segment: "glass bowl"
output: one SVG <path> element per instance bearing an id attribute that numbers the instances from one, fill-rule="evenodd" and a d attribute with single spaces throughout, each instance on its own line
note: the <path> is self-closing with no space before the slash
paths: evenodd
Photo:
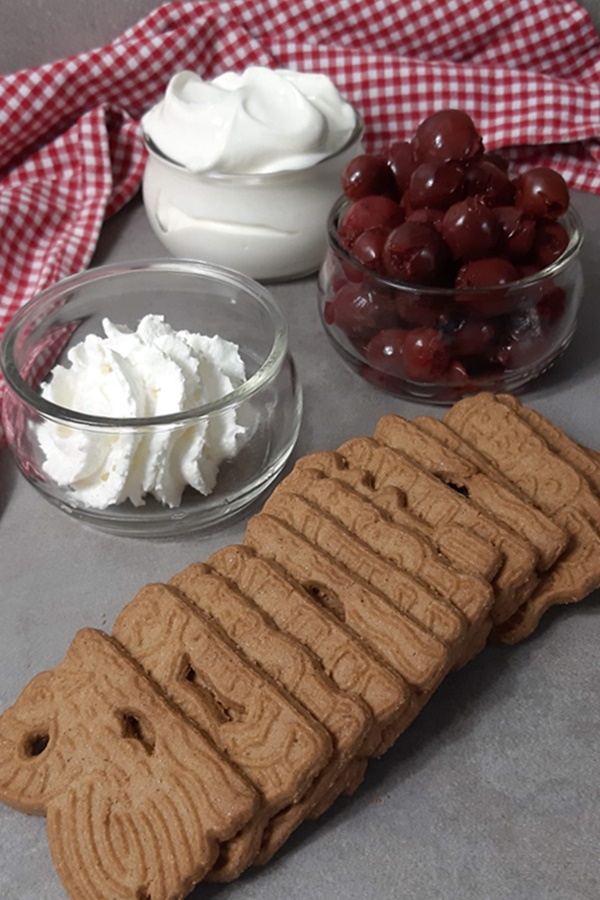
<path id="1" fill-rule="evenodd" d="M 255 500 L 277 477 L 294 447 L 300 427 L 302 396 L 293 360 L 289 353 L 286 320 L 270 292 L 250 279 L 224 268 L 187 260 L 145 260 L 96 268 L 69 278 L 37 295 L 12 319 L 0 345 L 0 366 L 6 382 L 3 405 L 3 423 L 7 440 L 21 472 L 46 499 L 75 518 L 108 531 L 135 536 L 171 536 L 223 522 Z M 64 408 L 41 396 L 41 386 L 57 363 L 64 364 L 69 350 L 89 335 L 102 336 L 103 318 L 135 330 L 143 317 L 150 314 L 161 316 L 174 329 L 224 338 L 238 346 L 247 378 L 219 399 L 181 412 L 145 418 L 114 418 Z M 134 499 L 94 502 L 95 492 L 84 490 L 120 467 L 135 482 L 139 468 L 160 459 L 167 474 L 187 455 L 188 465 L 211 459 L 211 442 L 202 447 L 201 434 L 215 435 L 233 422 L 244 428 L 229 456 L 213 466 L 218 469 L 214 489 L 205 494 L 187 485 L 177 506 L 156 499 L 156 491 Z M 50 464 L 49 440 L 53 454 L 62 454 Z M 65 484 L 77 468 L 80 477 Z"/>
<path id="2" fill-rule="evenodd" d="M 328 338 L 343 360 L 365 380 L 395 395 L 435 403 L 451 403 L 465 395 L 483 390 L 513 392 L 544 372 L 568 346 L 574 334 L 583 291 L 583 282 L 580 252 L 583 242 L 582 224 L 576 211 L 571 208 L 559 222 L 568 233 L 568 245 L 560 257 L 541 271 L 511 283 L 491 287 L 466 289 L 422 287 L 385 278 L 354 259 L 340 243 L 337 227 L 350 201 L 340 196 L 331 210 L 328 220 L 328 251 L 318 277 L 318 297 L 320 316 Z"/>
<path id="3" fill-rule="evenodd" d="M 145 211 L 152 229 L 165 248 L 175 256 L 201 259 L 238 270 L 253 278 L 267 282 L 303 277 L 319 270 L 327 249 L 326 223 L 328 213 L 338 194 L 341 174 L 347 162 L 360 151 L 363 128 L 361 116 L 356 111 L 356 125 L 346 144 L 339 150 L 309 168 L 261 174 L 195 173 L 165 156 L 146 135 L 144 139 L 148 155 L 143 178 L 143 198 Z"/>

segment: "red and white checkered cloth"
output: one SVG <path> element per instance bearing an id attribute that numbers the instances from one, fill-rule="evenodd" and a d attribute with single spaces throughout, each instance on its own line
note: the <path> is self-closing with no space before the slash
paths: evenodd
<path id="1" fill-rule="evenodd" d="M 516 163 L 549 164 L 563 173 L 573 187 L 600 193 L 600 40 L 586 11 L 569 0 L 229 0 L 165 3 L 107 46 L 0 78 L 0 336 L 13 313 L 40 289 L 89 265 L 103 221 L 131 198 L 139 185 L 145 160 L 138 122 L 145 109 L 159 100 L 172 74 L 187 67 L 208 79 L 227 69 L 241 70 L 251 64 L 325 72 L 364 115 L 367 146 L 376 147 L 394 137 L 407 138 L 421 119 L 436 109 L 451 106 L 466 109 L 478 124 L 488 149 L 505 147 Z"/>

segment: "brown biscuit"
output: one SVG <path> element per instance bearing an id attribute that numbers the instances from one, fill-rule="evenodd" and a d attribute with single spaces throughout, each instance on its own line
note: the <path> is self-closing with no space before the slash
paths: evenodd
<path id="1" fill-rule="evenodd" d="M 346 769 L 342 774 L 337 784 L 332 786 L 332 795 L 324 796 L 323 800 L 311 810 L 309 818 L 315 820 L 325 813 L 329 808 L 333 799 L 337 799 L 340 795 L 351 796 L 358 788 L 362 783 L 364 779 L 368 761 L 364 758 L 358 757 L 351 761 Z"/>
<path id="2" fill-rule="evenodd" d="M 579 602 L 600 586 L 600 541 L 597 528 L 577 510 L 567 510 L 561 517 L 561 523 L 572 533 L 572 540 L 566 552 L 546 575 L 532 595 L 509 620 L 495 630 L 494 636 L 504 643 L 515 644 L 527 638 L 536 628 L 545 612 L 552 606 Z"/>
<path id="3" fill-rule="evenodd" d="M 338 781 L 331 785 L 330 790 L 321 796 L 319 803 L 311 805 L 308 816 L 302 804 L 295 805 L 288 810 L 283 811 L 275 816 L 268 825 L 263 834 L 263 843 L 259 852 L 254 861 L 255 865 L 266 865 L 289 837 L 290 829 L 290 819 L 298 825 L 307 818 L 312 820 L 317 818 L 327 811 L 341 794 L 352 794 L 363 781 L 368 761 L 363 756 L 350 761 Z"/>
<path id="4" fill-rule="evenodd" d="M 372 716 L 365 702 L 340 690 L 325 674 L 317 658 L 290 635 L 281 632 L 253 602 L 206 565 L 193 564 L 170 580 L 171 584 L 210 618 L 214 618 L 249 659 L 279 683 L 319 721 L 328 729 L 333 742 L 333 753 L 330 760 L 299 801 L 275 815 L 276 827 L 269 822 L 265 829 L 271 854 L 287 839 L 297 825 L 325 802 L 329 805 L 344 788 L 349 764 L 356 766 L 356 758 L 363 755 L 362 745 L 372 726 Z M 263 836 L 261 847 L 262 854 L 267 841 Z"/>
<path id="5" fill-rule="evenodd" d="M 600 501 L 584 476 L 565 457 L 561 444 L 570 445 L 568 438 L 561 442 L 556 431 L 554 450 L 550 447 L 546 439 L 512 408 L 492 394 L 483 393 L 458 403 L 444 416 L 447 424 L 482 453 L 535 504 L 557 522 L 566 509 L 578 510 L 600 528 Z"/>
<path id="6" fill-rule="evenodd" d="M 453 523 L 472 530 L 488 540 L 504 556 L 503 563 L 492 582 L 495 598 L 491 612 L 492 622 L 499 624 L 509 618 L 530 594 L 537 581 L 536 569 L 538 557 L 531 545 L 509 528 L 430 474 L 400 451 L 389 448 L 371 438 L 358 438 L 345 443 L 338 451 L 347 460 L 348 464 L 369 471 L 376 487 L 393 484 L 405 494 L 408 509 L 434 527 L 442 523 L 447 526 Z"/>
<path id="7" fill-rule="evenodd" d="M 551 567 L 566 548 L 569 538 L 568 534 L 518 493 L 512 486 L 491 472 L 491 466 L 485 472 L 477 466 L 421 427 L 423 420 L 409 421 L 396 415 L 386 415 L 379 420 L 373 436 L 382 443 L 401 450 L 431 473 L 469 498 L 481 508 L 507 525 L 532 545 L 538 554 L 538 570 L 543 571 Z"/>
<path id="8" fill-rule="evenodd" d="M 511 489 L 523 500 L 528 503 L 530 502 L 526 495 L 522 493 L 516 485 L 508 479 L 502 471 L 473 445 L 466 441 L 444 421 L 428 416 L 421 416 L 414 420 L 420 429 L 434 437 L 446 447 L 452 450 L 463 459 L 473 464 L 477 470 L 485 473 L 492 479 L 497 481 L 507 488 Z"/>
<path id="9" fill-rule="evenodd" d="M 525 638 L 534 630 L 545 610 L 554 604 L 578 602 L 600 585 L 600 500 L 583 474 L 574 467 L 561 452 L 562 446 L 569 445 L 568 439 L 562 442 L 559 432 L 553 432 L 553 450 L 538 430 L 534 428 L 508 404 L 490 394 L 484 393 L 460 402 L 445 415 L 446 423 L 483 454 L 537 506 L 569 533 L 571 538 L 568 548 L 529 599 L 498 632 L 500 639 L 508 643 L 515 643 Z"/>
<path id="10" fill-rule="evenodd" d="M 348 570 L 363 579 L 386 596 L 393 606 L 443 643 L 452 651 L 461 644 L 465 636 L 467 623 L 463 613 L 426 585 L 423 580 L 413 577 L 409 570 L 400 567 L 383 554 L 373 549 L 360 533 L 367 524 L 351 514 L 356 510 L 345 510 L 347 515 L 343 524 L 311 498 L 290 491 L 291 480 L 286 480 L 285 486 L 275 492 L 264 505 L 264 511 L 285 522 L 332 556 Z M 367 505 L 359 501 L 359 514 L 368 517 L 377 516 L 377 510 L 371 511 Z"/>
<path id="11" fill-rule="evenodd" d="M 405 680 L 376 655 L 372 654 L 350 629 L 306 591 L 277 563 L 259 555 L 248 545 L 226 547 L 210 556 L 207 561 L 208 565 L 236 585 L 238 589 L 268 615 L 281 631 L 290 635 L 317 657 L 326 673 L 340 690 L 362 698 L 371 711 L 373 717 L 372 730 L 362 752 L 377 757 L 384 752 L 413 718 L 415 711 L 412 692 Z M 251 530 L 246 536 L 251 539 Z"/>
<path id="12" fill-rule="evenodd" d="M 346 567 L 332 551 L 347 555 L 353 550 L 345 545 L 344 534 L 334 535 L 327 549 L 315 542 L 320 539 L 325 543 L 331 529 L 324 530 L 321 515 L 298 523 L 300 530 L 282 519 L 263 512 L 252 518 L 247 527 L 245 541 L 259 553 L 278 562 L 317 599 L 362 639 L 371 652 L 380 656 L 399 673 L 420 693 L 429 693 L 437 686 L 448 670 L 450 664 L 447 646 L 392 603 L 385 593 L 371 584 L 360 574 Z M 333 540 L 336 536 L 340 539 L 333 546 Z"/>
<path id="13" fill-rule="evenodd" d="M 211 878 L 226 881 L 237 877 L 251 862 L 260 847 L 264 827 L 275 813 L 301 798 L 328 760 L 332 749 L 329 734 L 302 708 L 279 689 L 275 682 L 251 664 L 218 626 L 169 586 L 153 584 L 146 587 L 120 612 L 112 633 L 188 715 L 202 727 L 215 743 L 246 775 L 256 787 L 261 798 L 261 808 L 247 827 L 222 849 L 221 856 Z"/>
<path id="14" fill-rule="evenodd" d="M 293 495 L 281 495 L 277 492 L 264 507 L 266 511 L 289 523 L 312 560 L 319 555 L 319 548 L 335 554 L 335 560 L 327 560 L 324 570 L 323 561 L 312 573 L 312 578 L 319 580 L 321 593 L 331 565 L 341 564 L 346 568 L 350 558 L 356 576 L 367 575 L 378 584 L 385 596 L 369 591 L 367 583 L 362 586 L 360 615 L 363 621 L 370 618 L 380 624 L 383 618 L 411 651 L 417 640 L 422 643 L 422 633 L 415 637 L 414 616 L 408 611 L 409 619 L 395 615 L 396 609 L 385 604 L 385 597 L 392 599 L 395 608 L 404 598 L 407 608 L 411 600 L 415 606 L 419 603 L 427 617 L 438 615 L 441 628 L 453 629 L 447 636 L 449 641 L 454 640 L 457 648 L 466 629 L 464 616 L 456 609 L 446 604 L 438 597 L 385 560 L 372 553 L 367 545 L 360 544 L 357 556 L 354 536 L 340 528 L 337 523 L 305 503 L 303 498 Z M 261 862 L 270 857 L 280 842 L 284 822 L 280 821 L 272 825 L 271 839 L 258 857 Z M 270 516 L 262 514 L 258 525 L 259 539 L 263 555 L 272 527 Z M 295 825 L 305 817 L 310 810 L 302 808 L 300 803 L 280 817 Z M 280 548 L 277 560 L 290 570 L 290 558 L 286 556 L 286 550 Z M 336 582 L 327 581 L 327 591 L 339 588 L 339 570 Z M 333 788 L 333 793 L 321 803 L 327 806 L 340 788 Z M 356 614 L 357 604 L 345 599 Z M 301 539 L 303 535 L 316 546 L 311 547 Z M 300 571 L 295 567 L 292 573 L 297 578 Z M 292 556 L 297 557 L 297 549 L 292 549 Z M 400 668 L 402 674 L 407 675 L 406 668 Z M 431 657 L 431 649 L 428 645 L 426 652 Z M 350 624 L 356 627 L 356 617 Z M 356 584 L 352 588 L 356 595 Z M 348 781 L 343 775 L 342 782 Z"/>
<path id="15" fill-rule="evenodd" d="M 346 763 L 359 752 L 372 726 L 372 715 L 366 703 L 360 698 L 341 691 L 325 673 L 317 657 L 291 636 L 279 630 L 263 611 L 222 576 L 205 564 L 194 563 L 168 581 L 208 617 L 215 620 L 246 656 L 278 682 L 318 720 L 325 726 L 333 737 L 337 755 Z"/>
<path id="16" fill-rule="evenodd" d="M 296 462 L 295 469 L 305 468 L 317 470 L 330 478 L 334 478 L 347 484 L 397 524 L 425 537 L 445 560 L 456 568 L 491 582 L 503 563 L 503 555 L 487 541 L 471 531 L 453 523 L 448 526 L 442 521 L 434 527 L 414 514 L 407 508 L 405 495 L 394 485 L 375 487 L 370 472 L 350 465 L 339 452 L 330 451 L 315 453 L 301 458 Z"/>
<path id="17" fill-rule="evenodd" d="M 542 437 L 548 446 L 581 473 L 587 480 L 596 494 L 600 496 L 600 462 L 595 456 L 596 452 L 582 446 L 570 438 L 558 427 L 534 409 L 525 406 L 513 395 L 496 395 L 496 400 L 506 405 L 528 424 L 532 430 Z"/>
<path id="18" fill-rule="evenodd" d="M 427 432 L 464 459 L 472 463 L 476 469 L 501 484 L 504 489 L 519 497 L 521 501 L 529 504 L 532 512 L 537 518 L 539 533 L 547 535 L 546 547 L 541 547 L 542 542 L 531 534 L 531 542 L 537 546 L 540 557 L 538 567 L 542 572 L 551 567 L 564 551 L 570 540 L 568 533 L 537 507 L 532 504 L 530 500 L 516 485 L 507 478 L 502 471 L 474 447 L 455 432 L 443 421 L 429 417 L 418 417 L 415 422 L 421 430 Z M 566 538 L 566 543 L 561 551 L 560 548 Z"/>
<path id="19" fill-rule="evenodd" d="M 464 573 L 445 562 L 429 539 L 418 531 L 395 522 L 349 485 L 335 478 L 327 477 L 322 471 L 301 466 L 295 469 L 277 488 L 274 495 L 291 493 L 300 495 L 334 518 L 377 553 L 418 579 L 431 591 L 437 602 L 442 601 L 458 612 L 462 623 L 466 623 L 464 634 L 465 643 L 470 644 L 474 631 L 478 635 L 485 621 L 490 623 L 489 613 L 493 600 L 493 592 L 488 582 L 469 573 Z"/>
<path id="20" fill-rule="evenodd" d="M 372 711 L 372 730 L 359 755 L 348 760 L 329 787 L 313 793 L 274 816 L 263 832 L 263 842 L 254 864 L 265 864 L 281 846 L 294 828 L 308 817 L 315 818 L 328 808 L 342 792 L 351 793 L 363 779 L 366 766 L 366 754 L 379 755 L 389 747 L 418 711 L 406 682 L 379 660 L 372 657 L 360 641 L 293 581 L 278 564 L 257 556 L 249 546 L 225 547 L 208 559 L 207 563 L 255 600 L 264 610 L 275 618 L 279 627 L 296 641 L 309 648 L 342 691 L 362 698 Z"/>
<path id="21" fill-rule="evenodd" d="M 33 678 L 12 707 L 0 717 L 0 799 L 21 810 L 47 814 L 47 830 L 53 862 L 71 900 L 113 900 L 117 897 L 150 897 L 155 900 L 186 896 L 214 865 L 220 842 L 229 840 L 255 815 L 259 801 L 255 788 L 181 711 L 175 707 L 115 640 L 90 628 L 77 632 L 64 659 L 56 668 Z"/>
<path id="22" fill-rule="evenodd" d="M 595 466 L 600 468 L 600 452 L 593 448 L 579 444 L 579 447 L 594 464 Z M 595 483 L 593 483 L 594 488 L 598 494 L 598 492 L 595 487 Z"/>

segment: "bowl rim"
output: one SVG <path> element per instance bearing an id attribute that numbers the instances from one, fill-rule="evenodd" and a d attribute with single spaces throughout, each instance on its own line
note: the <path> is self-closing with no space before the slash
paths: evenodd
<path id="1" fill-rule="evenodd" d="M 149 155 L 168 167 L 180 173 L 189 175 L 198 180 L 204 180 L 218 184 L 222 184 L 230 182 L 236 185 L 273 181 L 316 169 L 344 154 L 347 150 L 361 140 L 364 132 L 364 119 L 355 105 L 350 103 L 355 115 L 355 124 L 350 134 L 344 144 L 318 161 L 309 166 L 300 168 L 285 169 L 264 173 L 231 173 L 212 170 L 204 172 L 197 172 L 178 162 L 162 152 L 154 140 L 142 129 L 142 136 L 145 147 Z"/>
<path id="2" fill-rule="evenodd" d="M 334 253 L 373 281 L 383 286 L 404 292 L 419 295 L 427 294 L 428 299 L 443 298 L 460 293 L 461 297 L 480 297 L 482 293 L 499 294 L 516 288 L 520 289 L 528 287 L 546 278 L 555 276 L 564 270 L 581 249 L 584 239 L 583 220 L 571 203 L 563 216 L 556 221 L 567 226 L 569 234 L 569 243 L 559 258 L 548 266 L 532 274 L 506 284 L 469 288 L 443 287 L 432 285 L 417 284 L 395 280 L 373 270 L 356 259 L 342 246 L 338 236 L 338 220 L 344 207 L 349 207 L 353 201 L 343 194 L 337 198 L 328 215 L 327 222 L 327 235 L 329 247 Z"/>
<path id="3" fill-rule="evenodd" d="M 46 419 L 56 423 L 102 431 L 150 430 L 170 426 L 190 425 L 199 420 L 239 405 L 248 400 L 277 376 L 288 353 L 288 323 L 272 292 L 252 278 L 227 267 L 191 259 L 152 258 L 129 260 L 92 267 L 62 279 L 42 290 L 23 305 L 10 321 L 0 341 L 0 370 L 4 377 L 7 389 Z M 195 274 L 205 278 L 216 278 L 253 296 L 267 312 L 274 329 L 270 350 L 259 369 L 238 387 L 214 401 L 178 412 L 159 416 L 122 418 L 91 415 L 56 404 L 44 398 L 26 382 L 20 373 L 14 357 L 15 344 L 23 328 L 35 321 L 36 316 L 64 296 L 68 303 L 68 296 L 75 290 L 103 280 L 121 276 L 134 276 L 142 272 Z"/>

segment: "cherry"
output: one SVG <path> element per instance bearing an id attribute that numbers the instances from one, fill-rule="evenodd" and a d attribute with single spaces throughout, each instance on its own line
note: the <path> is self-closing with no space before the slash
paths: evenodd
<path id="1" fill-rule="evenodd" d="M 371 195 L 387 195 L 394 198 L 398 193 L 395 180 L 385 158 L 372 154 L 361 154 L 350 160 L 346 165 L 341 175 L 342 188 L 347 197 L 354 200 Z"/>
<path id="2" fill-rule="evenodd" d="M 517 270 L 521 279 L 532 277 L 542 270 L 543 266 L 533 261 L 530 256 L 526 261 L 516 264 Z"/>
<path id="3" fill-rule="evenodd" d="M 447 209 L 450 205 L 463 197 L 465 192 L 464 179 L 464 172 L 458 164 L 451 162 L 447 163 L 434 160 L 428 160 L 418 165 L 410 177 L 408 189 L 408 200 L 412 209 L 416 209 L 425 207 L 440 210 Z"/>
<path id="4" fill-rule="evenodd" d="M 402 359 L 406 377 L 416 382 L 432 382 L 440 379 L 447 369 L 450 362 L 450 352 L 443 335 L 438 329 L 429 327 L 421 327 L 409 330 L 404 338 Z"/>
<path id="5" fill-rule="evenodd" d="M 413 150 L 416 158 L 420 161 L 427 159 L 436 159 L 442 161 L 448 161 L 452 160 L 462 162 L 470 160 L 480 155 L 483 149 L 483 143 L 471 118 L 464 111 L 457 109 L 444 109 L 431 115 L 419 124 L 414 134 L 412 141 Z"/>
<path id="6" fill-rule="evenodd" d="M 406 221 L 414 221 L 434 227 L 440 233 L 444 214 L 444 210 L 440 209 L 424 208 L 417 208 L 408 215 Z"/>
<path id="7" fill-rule="evenodd" d="M 515 185 L 516 189 L 515 204 L 536 218 L 555 220 L 565 213 L 569 205 L 569 189 L 563 177 L 553 169 L 546 167 L 534 167 L 519 175 L 516 180 Z"/>
<path id="8" fill-rule="evenodd" d="M 448 260 L 448 251 L 440 235 L 433 227 L 412 221 L 403 223 L 391 231 L 386 241 L 383 252 L 383 265 L 387 274 L 396 279 L 417 284 L 431 284 L 437 282 Z"/>
<path id="9" fill-rule="evenodd" d="M 469 197 L 454 204 L 446 211 L 442 224 L 442 235 L 450 249 L 455 259 L 471 260 L 488 256 L 495 247 L 500 235 L 500 228 L 494 213 L 482 201 L 475 197 Z"/>
<path id="10" fill-rule="evenodd" d="M 492 151 L 484 151 L 480 158 L 483 161 L 487 161 L 493 163 L 498 168 L 507 173 L 509 168 L 508 160 L 499 153 Z"/>
<path id="11" fill-rule="evenodd" d="M 547 267 L 557 260 L 565 251 L 569 243 L 569 237 L 564 227 L 559 222 L 539 222 L 535 231 L 535 235 L 533 241 L 533 254 L 536 262 L 543 268 Z"/>
<path id="12" fill-rule="evenodd" d="M 476 196 L 484 203 L 489 206 L 511 205 L 514 201 L 515 193 L 515 188 L 507 173 L 497 165 L 488 160 L 483 159 L 467 167 L 464 178 L 465 194 L 471 196 Z"/>
<path id="13" fill-rule="evenodd" d="M 507 260 L 501 257 L 490 257 L 471 261 L 462 266 L 456 277 L 455 285 L 457 289 L 496 288 L 503 285 L 508 285 L 518 279 L 519 274 L 516 268 Z M 483 291 L 472 294 L 465 294 L 457 293 L 456 300 L 462 304 L 469 305 L 469 315 L 484 319 L 490 318 L 508 312 L 515 301 L 510 292 L 500 291 Z"/>
<path id="14" fill-rule="evenodd" d="M 445 376 L 446 383 L 456 386 L 460 386 L 466 389 L 469 385 L 469 375 L 463 363 L 459 359 L 450 360 Z"/>
<path id="15" fill-rule="evenodd" d="M 451 301 L 446 302 L 440 297 L 406 291 L 397 291 L 396 296 L 396 306 L 399 317 L 408 324 L 413 325 L 443 326 L 449 322 L 452 316 Z"/>
<path id="16" fill-rule="evenodd" d="M 376 331 L 388 327 L 396 322 L 397 318 L 395 303 L 393 299 L 375 290 L 361 289 L 352 284 L 347 284 L 336 292 L 332 298 L 325 303 L 323 314 L 327 325 L 335 325 L 347 334 L 351 339 L 361 341 L 369 340 Z"/>
<path id="17" fill-rule="evenodd" d="M 384 246 L 390 231 L 389 229 L 381 226 L 376 226 L 368 229 L 358 236 L 354 242 L 352 249 L 352 255 L 356 260 L 370 269 L 377 271 L 381 271 L 383 267 L 382 259 Z"/>
<path id="18" fill-rule="evenodd" d="M 519 279 L 519 272 L 510 261 L 502 257 L 490 257 L 470 261 L 461 267 L 456 277 L 455 284 L 456 288 L 475 288 L 490 287 L 508 284 Z"/>
<path id="19" fill-rule="evenodd" d="M 365 355 L 368 364 L 379 371 L 398 376 L 403 375 L 403 354 L 405 339 L 409 332 L 405 329 L 396 327 L 382 330 L 372 337 L 366 348 Z"/>
<path id="20" fill-rule="evenodd" d="M 400 224 L 404 219 L 404 213 L 398 204 L 388 197 L 381 195 L 370 195 L 354 201 L 344 213 L 338 226 L 338 230 L 341 243 L 347 249 L 351 249 L 354 242 L 361 233 L 373 227 L 382 227 L 391 229 Z"/>
<path id="21" fill-rule="evenodd" d="M 397 186 L 398 191 L 401 195 L 408 186 L 410 177 L 417 164 L 414 157 L 412 147 L 410 143 L 406 141 L 395 141 L 390 144 L 387 155 L 387 163 L 392 173 Z"/>
<path id="22" fill-rule="evenodd" d="M 521 259 L 529 253 L 532 247 L 536 228 L 535 221 L 530 215 L 520 208 L 513 206 L 498 206 L 493 210 L 500 228 L 499 248 L 512 260 Z"/>
<path id="23" fill-rule="evenodd" d="M 492 321 L 462 320 L 460 325 L 452 334 L 450 338 L 451 350 L 457 357 L 482 355 L 488 353 L 493 344 L 496 337 L 496 329 Z"/>

